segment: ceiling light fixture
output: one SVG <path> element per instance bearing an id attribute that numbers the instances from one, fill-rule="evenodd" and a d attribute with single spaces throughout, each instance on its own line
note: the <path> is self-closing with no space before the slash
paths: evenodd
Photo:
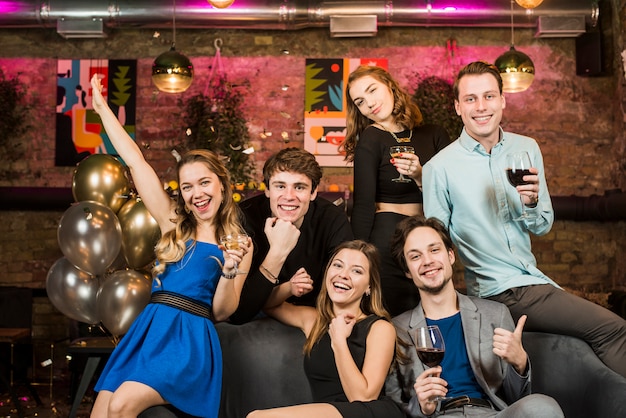
<path id="1" fill-rule="evenodd" d="M 531 9 L 535 8 L 540 5 L 543 1 L 544 0 L 515 0 L 516 3 L 522 7 L 526 9 Z"/>
<path id="2" fill-rule="evenodd" d="M 208 3 L 215 8 L 222 9 L 226 8 L 230 6 L 234 3 L 234 0 L 208 0 Z"/>
<path id="3" fill-rule="evenodd" d="M 173 32 L 172 45 L 169 51 L 163 53 L 156 58 L 152 67 L 152 80 L 156 87 L 161 91 L 169 93 L 178 93 L 186 91 L 192 83 L 194 70 L 191 61 L 184 55 L 175 50 L 176 36 L 175 16 L 176 14 L 176 2 L 173 0 Z"/>
<path id="4" fill-rule="evenodd" d="M 522 92 L 528 89 L 534 80 L 535 68 L 533 63 L 529 56 L 515 49 L 514 44 L 514 35 L 513 8 L 514 0 L 511 0 L 511 45 L 510 50 L 499 56 L 495 62 L 495 66 L 499 69 L 503 82 L 503 92 L 510 93 Z"/>

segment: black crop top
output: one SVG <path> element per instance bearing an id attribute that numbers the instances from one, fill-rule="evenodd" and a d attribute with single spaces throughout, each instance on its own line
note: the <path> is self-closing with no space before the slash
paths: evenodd
<path id="1" fill-rule="evenodd" d="M 356 239 L 368 240 L 373 223 L 377 202 L 392 203 L 422 203 L 422 194 L 415 182 L 405 183 L 393 182 L 392 179 L 399 176 L 398 171 L 390 161 L 389 147 L 398 143 L 390 133 L 373 126 L 369 126 L 361 133 L 355 149 L 354 162 L 354 202 L 351 220 L 352 228 Z M 413 133 L 410 143 L 402 143 L 413 146 L 422 166 L 438 152 L 450 143 L 449 136 L 443 128 L 437 125 L 422 125 L 413 129 Z M 394 134 L 399 138 L 409 138 L 409 130 Z"/>

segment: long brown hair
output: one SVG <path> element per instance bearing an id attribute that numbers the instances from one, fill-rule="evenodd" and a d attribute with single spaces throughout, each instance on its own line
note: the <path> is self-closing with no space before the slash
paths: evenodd
<path id="1" fill-rule="evenodd" d="M 365 255 L 369 263 L 369 275 L 370 295 L 362 297 L 360 307 L 363 313 L 367 315 L 373 314 L 391 320 L 390 315 L 383 306 L 380 273 L 380 257 L 377 249 L 374 245 L 361 240 L 351 240 L 343 243 L 336 247 L 326 267 L 321 285 L 320 293 L 317 298 L 316 309 L 318 314 L 315 322 L 304 346 L 304 354 L 309 355 L 313 347 L 328 330 L 329 324 L 335 316 L 333 310 L 333 304 L 328 295 L 326 284 L 326 278 L 329 268 L 340 251 L 347 249 L 359 251 Z"/>
<path id="2" fill-rule="evenodd" d="M 233 199 L 232 194 L 230 174 L 218 155 L 211 151 L 202 149 L 188 151 L 177 163 L 177 179 L 178 183 L 181 168 L 188 164 L 199 162 L 207 166 L 207 168 L 217 176 L 222 186 L 223 200 L 214 220 L 216 238 L 221 235 L 243 231 L 240 221 L 241 217 L 238 206 Z M 163 235 L 155 247 L 156 258 L 158 262 L 152 270 L 155 277 L 164 271 L 167 263 L 174 263 L 181 260 L 187 250 L 186 241 L 195 239 L 197 221 L 193 213 L 188 213 L 185 209 L 185 202 L 180 192 L 175 201 L 175 209 L 176 217 L 171 220 L 177 226 Z"/>
<path id="3" fill-rule="evenodd" d="M 349 75 L 346 91 L 347 114 L 346 123 L 346 137 L 340 146 L 340 150 L 345 151 L 347 161 L 353 161 L 359 134 L 367 127 L 372 124 L 372 121 L 361 113 L 350 96 L 350 89 L 352 84 L 357 80 L 366 76 L 370 76 L 387 86 L 393 95 L 394 101 L 394 106 L 392 114 L 395 118 L 396 123 L 403 126 L 408 129 L 412 129 L 417 126 L 423 124 L 423 117 L 417 104 L 412 98 L 384 68 L 376 66 L 371 66 L 361 65 Z"/>

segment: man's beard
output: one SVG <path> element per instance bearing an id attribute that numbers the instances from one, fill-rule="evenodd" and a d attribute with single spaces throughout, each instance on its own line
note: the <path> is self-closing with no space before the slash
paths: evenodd
<path id="1" fill-rule="evenodd" d="M 418 286 L 417 285 L 418 289 L 424 292 L 432 295 L 436 295 L 440 293 L 451 279 L 452 279 L 452 275 L 443 280 L 441 284 L 434 287 L 429 287 L 422 284 Z"/>

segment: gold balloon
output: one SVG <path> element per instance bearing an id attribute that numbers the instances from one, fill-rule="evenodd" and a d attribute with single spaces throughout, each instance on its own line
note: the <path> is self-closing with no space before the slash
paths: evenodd
<path id="1" fill-rule="evenodd" d="M 147 279 L 144 272 L 132 270 L 119 270 L 109 275 L 101 285 L 97 295 L 96 304 L 96 312 L 105 328 L 114 336 L 120 336 L 126 333 L 135 319 L 150 301 L 152 281 L 151 279 Z"/>
<path id="2" fill-rule="evenodd" d="M 120 161 L 111 155 L 103 154 L 93 154 L 80 162 L 74 171 L 72 185 L 72 190 L 73 196 L 76 202 L 87 201 L 95 201 L 106 205 L 116 213 L 128 199 L 130 188 L 130 184 L 125 167 Z"/>
<path id="3" fill-rule="evenodd" d="M 143 267 L 152 262 L 155 258 L 154 248 L 160 237 L 160 228 L 156 221 L 150 214 L 140 198 L 132 198 L 122 206 L 117 215 L 121 225 L 122 233 L 122 251 L 130 269 L 138 269 Z"/>

